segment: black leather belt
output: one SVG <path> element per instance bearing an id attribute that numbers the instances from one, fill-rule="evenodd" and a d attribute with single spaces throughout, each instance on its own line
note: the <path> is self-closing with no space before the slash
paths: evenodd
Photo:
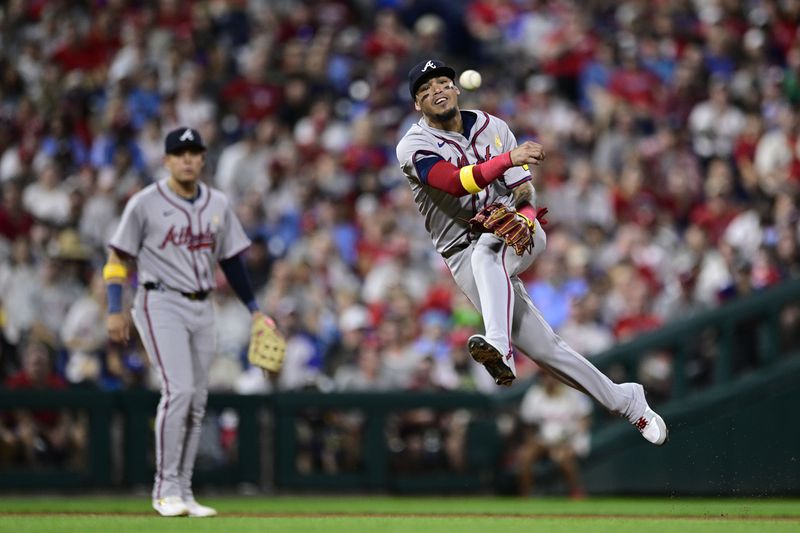
<path id="1" fill-rule="evenodd" d="M 180 294 L 189 300 L 198 301 L 203 301 L 208 297 L 211 291 L 184 292 L 169 288 L 159 282 L 145 282 L 143 286 L 145 290 L 159 290 L 157 291 L 172 290 Z"/>

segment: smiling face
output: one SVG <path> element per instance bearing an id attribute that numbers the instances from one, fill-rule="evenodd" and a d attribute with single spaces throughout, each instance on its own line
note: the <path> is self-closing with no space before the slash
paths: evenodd
<path id="1" fill-rule="evenodd" d="M 458 110 L 458 95 L 461 93 L 452 80 L 447 76 L 442 75 L 427 80 L 420 85 L 415 94 L 415 109 L 422 112 L 425 117 L 436 122 L 442 122 L 453 118 Z"/>

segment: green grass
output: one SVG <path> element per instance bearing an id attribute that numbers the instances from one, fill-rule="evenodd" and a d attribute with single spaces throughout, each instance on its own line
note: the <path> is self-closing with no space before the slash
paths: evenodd
<path id="1" fill-rule="evenodd" d="M 723 533 L 800 531 L 800 500 L 784 499 L 649 499 L 591 498 L 578 502 L 556 498 L 527 499 L 483 497 L 301 497 L 279 496 L 208 498 L 201 501 L 217 508 L 222 516 L 212 519 L 160 518 L 150 509 L 148 499 L 139 497 L 16 497 L 0 496 L 0 532 L 143 532 L 150 533 L 184 531 L 195 533 L 224 531 L 237 533 L 271 531 L 338 533 L 409 532 L 420 533 L 430 531 L 465 533 L 561 532 L 582 531 L 623 533 L 628 532 L 718 532 Z"/>

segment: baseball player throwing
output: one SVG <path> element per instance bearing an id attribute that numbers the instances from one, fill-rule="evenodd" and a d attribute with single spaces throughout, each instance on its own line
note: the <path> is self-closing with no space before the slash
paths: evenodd
<path id="1" fill-rule="evenodd" d="M 215 509 L 197 503 L 192 493 L 192 476 L 207 398 L 208 371 L 214 352 L 213 307 L 209 294 L 215 287 L 215 265 L 219 262 L 232 288 L 251 311 L 254 321 L 265 319 L 258 309 L 240 254 L 251 244 L 228 201 L 222 193 L 199 182 L 206 150 L 198 132 L 190 128 L 180 128 L 169 133 L 165 140 L 165 165 L 171 176 L 150 185 L 133 196 L 126 205 L 120 222 L 110 241 L 110 253 L 103 271 L 108 293 L 107 327 L 111 340 L 124 343 L 129 337 L 129 322 L 122 306 L 122 287 L 128 276 L 126 260 L 135 259 L 138 275 L 138 286 L 131 315 L 152 363 L 161 376 L 161 394 L 155 425 L 156 473 L 152 495 L 154 509 L 163 516 L 215 516 Z"/>
<path id="2" fill-rule="evenodd" d="M 518 275 L 526 270 L 545 249 L 546 239 L 534 207 L 534 192 L 528 165 L 538 165 L 546 156 L 541 144 L 528 141 L 519 145 L 505 122 L 496 117 L 477 110 L 460 110 L 458 103 L 459 89 L 454 85 L 455 71 L 440 61 L 432 59 L 418 63 L 409 73 L 409 87 L 416 109 L 423 117 L 409 129 L 397 146 L 397 157 L 413 191 L 414 198 L 437 250 L 444 259 L 456 282 L 484 317 L 485 335 L 473 335 L 467 343 L 471 357 L 483 365 L 499 385 L 509 385 L 515 378 L 512 343 L 563 382 L 588 394 L 610 411 L 622 415 L 634 425 L 649 442 L 661 446 L 668 436 L 664 420 L 648 406 L 642 385 L 635 383 L 616 384 L 556 335 L 530 300 Z"/>

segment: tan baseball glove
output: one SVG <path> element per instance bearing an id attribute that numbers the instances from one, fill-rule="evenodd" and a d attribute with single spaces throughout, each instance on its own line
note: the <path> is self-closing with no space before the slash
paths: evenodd
<path id="1" fill-rule="evenodd" d="M 508 246 L 513 247 L 517 255 L 521 256 L 525 253 L 532 251 L 534 244 L 533 239 L 535 228 L 534 222 L 510 207 L 496 203 L 483 208 L 469 221 L 471 230 L 475 234 L 489 232 L 493 233 L 504 240 Z"/>
<path id="2" fill-rule="evenodd" d="M 254 319 L 252 324 L 250 341 L 248 353 L 248 361 L 253 365 L 258 366 L 273 373 L 277 373 L 281 368 L 283 363 L 286 347 L 286 341 L 276 327 L 274 322 L 271 318 L 262 315 Z"/>

